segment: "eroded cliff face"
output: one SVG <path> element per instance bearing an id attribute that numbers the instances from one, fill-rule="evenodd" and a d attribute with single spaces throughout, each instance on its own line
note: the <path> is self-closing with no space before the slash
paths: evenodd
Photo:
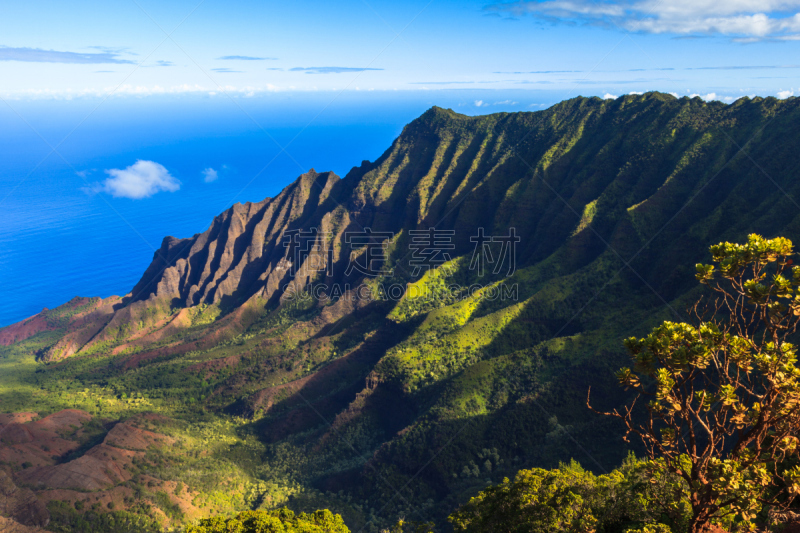
<path id="1" fill-rule="evenodd" d="M 341 179 L 331 172 L 319 174 L 312 170 L 299 178 L 276 197 L 256 203 L 237 204 L 217 217 L 208 230 L 189 239 L 166 238 L 154 256 L 153 261 L 132 291 L 130 301 L 137 302 L 155 298 L 169 300 L 175 307 L 189 307 L 204 303 L 219 303 L 232 307 L 260 291 L 269 298 L 287 273 L 280 263 L 288 252 L 280 238 L 287 232 L 321 222 L 332 191 Z"/>

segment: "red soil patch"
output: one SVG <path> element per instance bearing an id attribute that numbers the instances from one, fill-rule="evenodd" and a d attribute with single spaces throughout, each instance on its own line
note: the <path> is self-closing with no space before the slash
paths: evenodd
<path id="1" fill-rule="evenodd" d="M 79 446 L 76 440 L 66 437 L 67 434 L 73 434 L 91 420 L 91 416 L 87 412 L 71 409 L 52 414 L 40 420 L 30 421 L 35 417 L 35 413 L 19 413 L 15 415 L 4 415 L 0 423 L 0 461 L 20 465 L 27 462 L 35 466 L 43 466 L 55 464 L 59 457 L 74 450 Z"/>
<path id="2" fill-rule="evenodd" d="M 32 316 L 22 321 L 0 329 L 0 345 L 8 346 L 17 342 L 22 341 L 40 332 L 52 330 L 44 316 L 41 314 L 48 310 L 45 308 L 42 312 Z"/>
<path id="3" fill-rule="evenodd" d="M 108 489 L 133 477 L 128 470 L 134 456 L 141 456 L 148 447 L 160 444 L 171 444 L 173 440 L 165 436 L 135 427 L 127 423 L 118 423 L 107 435 L 102 443 L 92 448 L 84 455 L 67 463 L 24 470 L 17 473 L 17 478 L 24 483 L 36 487 L 60 489 L 73 489 L 90 491 Z"/>
<path id="4" fill-rule="evenodd" d="M 9 424 L 14 423 L 23 423 L 28 422 L 32 420 L 38 416 L 38 413 L 28 412 L 20 412 L 18 413 L 0 413 L 0 426 Z"/>
<path id="5" fill-rule="evenodd" d="M 143 451 L 152 446 L 164 444 L 172 444 L 174 440 L 163 435 L 147 430 L 136 427 L 127 422 L 118 424 L 109 432 L 104 441 L 104 444 L 126 450 Z"/>
<path id="6" fill-rule="evenodd" d="M 50 331 L 54 329 L 47 321 L 45 314 L 49 310 L 45 307 L 43 311 L 24 320 L 1 329 L 0 330 L 0 345 L 7 346 L 24 340 L 44 331 Z M 97 300 L 95 304 L 90 306 L 71 317 L 68 329 L 71 331 L 93 321 L 97 318 L 95 312 L 105 305 L 109 310 L 120 299 L 117 297 L 111 297 L 104 300 Z M 72 309 L 92 303 L 90 298 L 76 297 L 64 305 Z"/>
<path id="7" fill-rule="evenodd" d="M 83 411 L 75 409 L 66 409 L 47 416 L 31 424 L 37 427 L 52 431 L 64 431 L 80 427 L 87 423 L 92 419 L 91 415 Z"/>
<path id="8" fill-rule="evenodd" d="M 71 505 L 80 500 L 86 509 L 95 508 L 106 512 L 112 502 L 114 509 L 125 509 L 133 495 L 132 488 L 120 485 L 132 478 L 134 457 L 143 458 L 147 449 L 174 444 L 174 439 L 139 426 L 151 426 L 171 420 L 155 413 L 141 414 L 127 421 L 116 424 L 105 436 L 102 443 L 93 447 L 81 456 L 68 462 L 57 464 L 62 456 L 79 448 L 89 429 L 85 427 L 93 418 L 87 413 L 72 408 L 35 420 L 37 413 L 0 414 L 0 460 L 14 466 L 0 469 L 0 514 L 11 517 L 7 519 L 0 518 L 0 531 L 31 533 L 41 531 L 27 526 L 45 527 L 50 519 L 45 503 L 54 500 L 68 501 Z M 189 516 L 196 517 L 201 513 L 190 504 L 194 495 L 183 489 L 180 498 L 170 496 Z M 174 482 L 169 487 L 170 495 L 178 487 Z M 159 486 L 163 481 L 155 480 Z"/>
<path id="9" fill-rule="evenodd" d="M 17 473 L 17 478 L 22 482 L 35 488 L 42 488 L 46 487 L 92 491 L 110 488 L 133 477 L 123 467 L 130 465 L 130 460 L 136 453 L 100 444 L 82 456 L 65 464 L 28 469 Z"/>
<path id="10" fill-rule="evenodd" d="M 347 354 L 331 362 L 316 372 L 297 380 L 281 385 L 260 390 L 251 397 L 251 404 L 255 410 L 263 409 L 266 413 L 273 406 L 276 396 L 288 396 L 296 394 L 300 390 L 304 390 L 304 397 L 314 399 L 312 403 L 318 398 L 325 395 L 336 383 L 346 382 L 348 378 L 355 374 L 374 358 L 373 354 L 363 348 L 367 343 L 363 343 Z M 305 405 L 305 400 L 294 398 L 297 404 Z"/>

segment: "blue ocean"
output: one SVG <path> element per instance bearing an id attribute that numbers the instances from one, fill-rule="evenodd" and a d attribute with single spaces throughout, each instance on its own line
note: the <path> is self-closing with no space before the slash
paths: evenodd
<path id="1" fill-rule="evenodd" d="M 0 110 L 0 326 L 8 325 L 77 296 L 124 295 L 136 284 L 165 236 L 187 237 L 208 229 L 213 217 L 237 202 L 257 201 L 273 196 L 303 172 L 332 170 L 342 176 L 363 160 L 376 160 L 408 123 L 434 104 L 470 114 L 543 109 L 566 95 L 528 92 L 490 97 L 465 91 L 350 93 L 279 93 L 252 98 L 217 96 L 168 97 L 11 101 Z M 106 170 L 127 168 L 139 160 L 156 161 L 180 182 L 180 189 L 140 199 L 117 198 L 96 189 L 109 176 Z M 203 170 L 215 168 L 218 179 L 206 183 Z"/>

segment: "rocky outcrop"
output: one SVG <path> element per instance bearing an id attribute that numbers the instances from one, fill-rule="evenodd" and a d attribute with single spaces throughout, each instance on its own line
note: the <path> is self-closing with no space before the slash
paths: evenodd
<path id="1" fill-rule="evenodd" d="M 237 204 L 215 218 L 208 231 L 188 239 L 165 238 L 160 249 L 154 255 L 153 261 L 131 293 L 131 302 L 165 299 L 177 306 L 188 307 L 203 303 L 219 303 L 230 306 L 244 301 L 257 292 L 264 291 L 269 298 L 277 287 L 276 283 L 286 277 L 280 261 L 288 255 L 280 237 L 292 229 L 305 227 L 321 218 L 320 212 L 340 178 L 331 172 L 319 174 L 312 170 L 304 175 L 274 198 L 255 203 Z"/>

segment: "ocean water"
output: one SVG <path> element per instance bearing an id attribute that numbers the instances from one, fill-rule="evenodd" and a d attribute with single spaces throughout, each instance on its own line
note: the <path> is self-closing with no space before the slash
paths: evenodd
<path id="1" fill-rule="evenodd" d="M 256 201 L 274 195 L 308 169 L 331 170 L 342 176 L 363 160 L 376 160 L 408 123 L 434 104 L 473 114 L 501 111 L 536 110 L 556 102 L 558 94 L 529 93 L 491 96 L 502 104 L 487 109 L 473 105 L 480 95 L 454 91 L 431 94 L 418 93 L 345 94 L 279 94 L 256 98 L 199 97 L 53 101 L 12 101 L 0 108 L 0 327 L 61 304 L 76 296 L 124 295 L 136 284 L 165 236 L 187 237 L 207 229 L 213 217 L 237 202 Z M 144 199 L 115 198 L 92 190 L 107 177 L 106 169 L 125 169 L 139 160 L 152 160 L 165 166 L 181 183 L 180 191 L 159 193 Z M 218 171 L 218 180 L 206 184 L 201 171 L 210 167 Z"/>

